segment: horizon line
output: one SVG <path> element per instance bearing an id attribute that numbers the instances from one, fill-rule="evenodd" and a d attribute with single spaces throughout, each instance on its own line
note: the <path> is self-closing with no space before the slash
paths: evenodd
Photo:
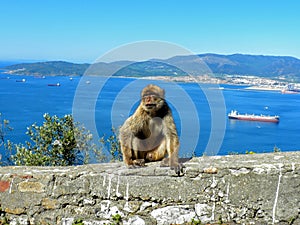
<path id="1" fill-rule="evenodd" d="M 18 64 L 25 63 L 54 62 L 66 62 L 80 64 L 89 64 L 100 63 L 95 61 L 97 60 L 93 60 L 96 62 L 92 62 L 88 60 L 82 60 L 72 59 L 74 60 L 68 59 L 27 59 L 29 58 L 23 59 L 4 59 L 0 58 L 0 62 L 13 63 L 13 62 Z M 239 53 L 230 53 L 232 54 L 216 53 L 209 52 L 205 53 L 200 53 L 185 55 L 175 55 L 166 59 L 170 59 L 174 57 L 180 57 L 196 55 L 199 56 L 204 55 L 208 55 L 227 56 L 239 55 L 250 56 L 255 56 L 274 57 L 289 57 L 294 58 L 300 60 L 300 58 L 294 56 L 288 55 L 281 55 L 263 54 L 259 54 Z M 127 61 L 138 62 L 140 61 L 130 60 L 117 60 L 112 62 L 116 62 L 121 61 Z M 160 60 L 159 58 L 155 58 L 153 59 L 144 60 L 142 61 Z"/>

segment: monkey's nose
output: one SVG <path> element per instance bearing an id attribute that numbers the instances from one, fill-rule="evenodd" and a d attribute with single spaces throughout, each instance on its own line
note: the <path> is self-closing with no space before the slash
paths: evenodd
<path id="1" fill-rule="evenodd" d="M 150 103 L 151 101 L 151 97 L 146 97 L 146 103 Z"/>

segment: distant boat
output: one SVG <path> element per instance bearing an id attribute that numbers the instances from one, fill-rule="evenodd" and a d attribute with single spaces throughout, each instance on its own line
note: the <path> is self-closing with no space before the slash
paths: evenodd
<path id="1" fill-rule="evenodd" d="M 230 119 L 243 120 L 252 121 L 269 122 L 278 123 L 279 121 L 279 116 L 260 115 L 250 114 L 239 114 L 236 110 L 232 110 L 228 115 L 229 120 Z"/>
<path id="2" fill-rule="evenodd" d="M 55 83 L 57 84 L 48 84 L 48 86 L 60 86 L 60 83 Z"/>
<path id="3" fill-rule="evenodd" d="M 35 76 L 34 77 L 34 78 L 41 79 L 45 79 L 46 77 L 45 76 L 37 75 Z"/>
<path id="4" fill-rule="evenodd" d="M 26 78 L 25 80 L 24 78 L 20 80 L 16 80 L 16 82 L 26 82 Z"/>

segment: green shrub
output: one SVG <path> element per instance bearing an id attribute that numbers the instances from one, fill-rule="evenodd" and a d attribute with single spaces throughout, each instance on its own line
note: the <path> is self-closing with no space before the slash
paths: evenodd
<path id="1" fill-rule="evenodd" d="M 100 139 L 100 143 L 102 144 L 102 148 L 105 148 L 109 150 L 109 153 L 111 157 L 111 161 L 122 161 L 122 155 L 121 151 L 120 144 L 117 137 L 118 135 L 118 133 L 117 131 L 114 127 L 111 129 L 112 133 L 107 139 L 105 134 Z"/>
<path id="2" fill-rule="evenodd" d="M 4 144 L 5 140 L 5 135 L 7 130 L 9 131 L 13 130 L 9 125 L 9 120 L 3 119 L 2 120 L 2 115 L 0 112 L 0 147 Z"/>
<path id="3" fill-rule="evenodd" d="M 93 137 L 91 133 L 78 123 L 75 123 L 73 117 L 70 115 L 65 115 L 64 117 L 60 118 L 55 115 L 51 117 L 47 112 L 44 116 L 44 122 L 40 127 L 35 123 L 27 128 L 26 134 L 30 137 L 30 141 L 26 141 L 25 144 L 15 144 L 9 141 L 7 142 L 6 146 L 11 154 L 10 159 L 12 163 L 16 165 L 37 166 L 67 166 L 88 163 L 90 159 L 90 153 L 93 152 L 98 154 L 98 160 L 104 160 L 105 158 L 100 149 L 92 142 Z"/>

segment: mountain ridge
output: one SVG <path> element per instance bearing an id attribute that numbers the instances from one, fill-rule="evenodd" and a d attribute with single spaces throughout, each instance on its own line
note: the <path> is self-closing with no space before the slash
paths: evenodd
<path id="1" fill-rule="evenodd" d="M 81 64 L 62 61 L 53 61 L 30 63 L 24 63 L 7 66 L 3 68 L 10 74 L 33 75 L 84 75 L 87 71 L 92 75 L 108 75 L 137 77 L 158 76 L 184 76 L 188 73 L 173 65 L 182 65 L 184 69 L 193 66 L 195 60 L 199 60 L 206 64 L 207 68 L 206 72 L 196 71 L 194 75 L 209 72 L 220 76 L 225 75 L 249 75 L 277 79 L 285 79 L 289 80 L 300 81 L 300 59 L 289 56 L 274 56 L 264 55 L 236 54 L 226 55 L 211 53 L 180 56 L 175 56 L 168 59 L 151 60 L 139 62 L 133 61 L 117 61 L 108 63 L 102 62 L 93 64 L 83 63 Z"/>

